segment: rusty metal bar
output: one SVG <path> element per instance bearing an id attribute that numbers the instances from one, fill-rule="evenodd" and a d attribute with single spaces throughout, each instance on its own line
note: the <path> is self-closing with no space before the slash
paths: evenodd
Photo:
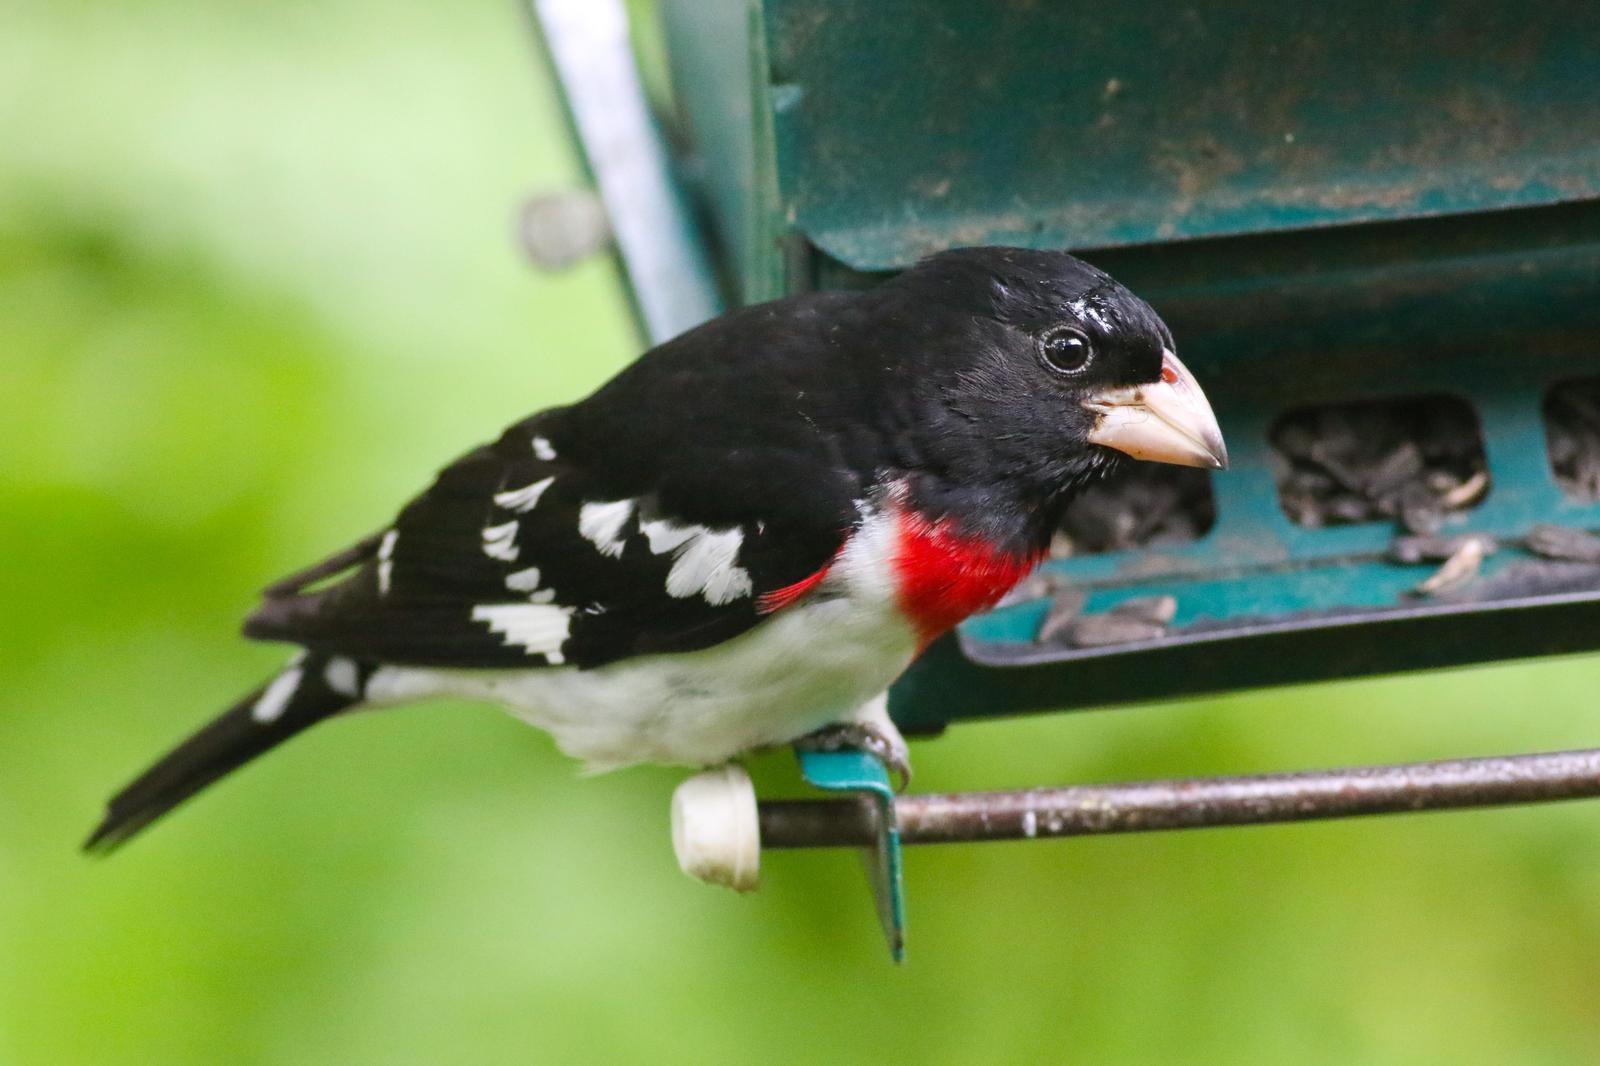
<path id="1" fill-rule="evenodd" d="M 1469 808 L 1600 797 L 1600 748 L 1575 751 L 1464 759 L 1318 771 L 1156 781 L 1001 792 L 905 795 L 895 801 L 902 841 L 907 844 L 991 841 L 1306 821 L 1391 813 Z M 764 848 L 871 846 L 875 840 L 871 811 L 862 803 L 846 800 L 762 801 L 759 811 L 761 843 Z"/>

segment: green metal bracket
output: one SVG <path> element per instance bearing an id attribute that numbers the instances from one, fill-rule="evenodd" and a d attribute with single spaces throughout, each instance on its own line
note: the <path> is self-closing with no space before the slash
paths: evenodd
<path id="1" fill-rule="evenodd" d="M 901 839 L 896 812 L 895 795 L 887 768 L 874 756 L 858 749 L 826 752 L 796 751 L 802 776 L 811 785 L 824 791 L 856 792 L 872 812 L 873 843 L 863 854 L 879 917 L 892 958 L 897 963 L 904 962 L 905 910 Z"/>

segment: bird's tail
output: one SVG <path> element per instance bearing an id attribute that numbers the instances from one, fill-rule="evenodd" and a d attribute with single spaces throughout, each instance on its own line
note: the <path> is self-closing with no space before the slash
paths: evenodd
<path id="1" fill-rule="evenodd" d="M 252 692 L 168 753 L 108 801 L 104 817 L 83 845 L 86 851 L 105 853 L 116 848 L 151 823 L 210 784 L 310 726 L 359 703 L 369 669 L 349 659 L 308 653 L 293 661 L 271 681 Z"/>

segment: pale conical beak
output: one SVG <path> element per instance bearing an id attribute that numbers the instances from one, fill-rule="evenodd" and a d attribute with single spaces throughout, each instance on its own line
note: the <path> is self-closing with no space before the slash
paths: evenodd
<path id="1" fill-rule="evenodd" d="M 1210 469 L 1225 469 L 1228 464 L 1227 451 L 1215 416 L 1196 379 L 1171 351 L 1164 351 L 1161 378 L 1153 384 L 1102 390 L 1084 400 L 1084 406 L 1099 416 L 1088 437 L 1089 441 L 1124 452 L 1136 459 Z"/>

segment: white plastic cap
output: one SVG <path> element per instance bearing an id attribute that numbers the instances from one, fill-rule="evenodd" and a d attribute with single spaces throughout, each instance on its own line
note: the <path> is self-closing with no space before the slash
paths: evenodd
<path id="1" fill-rule="evenodd" d="M 758 888 L 760 846 L 757 801 L 751 779 L 743 767 L 732 764 L 696 775 L 682 782 L 674 792 L 671 809 L 673 846 L 682 871 L 705 882 L 725 885 L 743 893 Z"/>

